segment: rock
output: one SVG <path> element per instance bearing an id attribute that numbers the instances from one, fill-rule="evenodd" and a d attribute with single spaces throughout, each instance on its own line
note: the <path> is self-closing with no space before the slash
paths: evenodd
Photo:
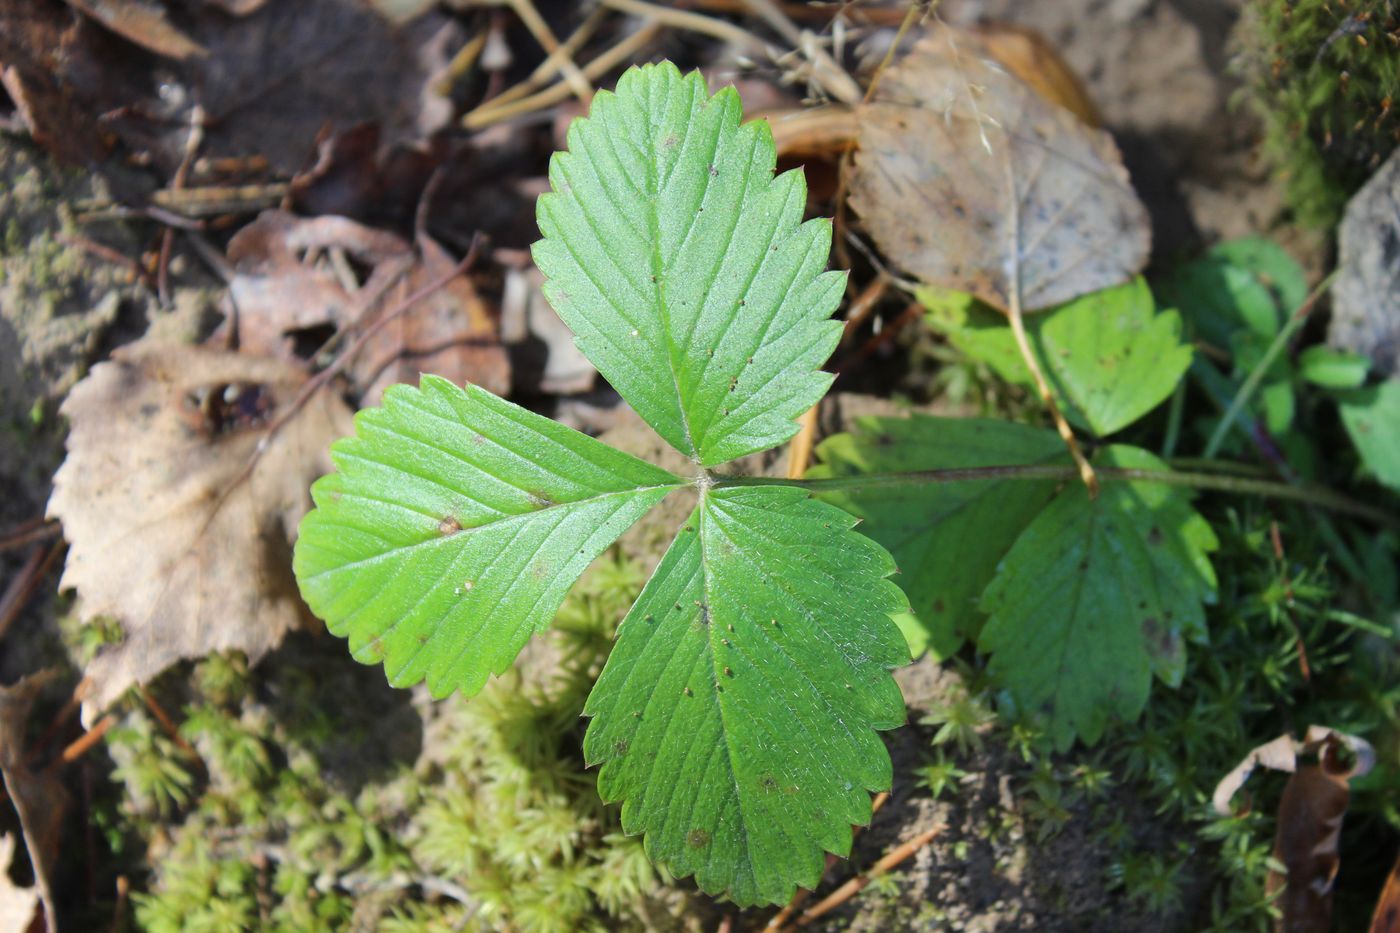
<path id="1" fill-rule="evenodd" d="M 1339 232 L 1339 275 L 1332 288 L 1333 312 L 1327 341 L 1333 347 L 1355 351 L 1369 357 L 1377 369 L 1390 376 L 1400 372 L 1400 151 L 1395 152 L 1349 202 Z"/>

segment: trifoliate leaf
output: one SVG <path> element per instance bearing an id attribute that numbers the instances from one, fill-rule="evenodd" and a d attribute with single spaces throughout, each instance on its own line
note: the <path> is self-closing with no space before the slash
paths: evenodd
<path id="1" fill-rule="evenodd" d="M 1104 481 L 1097 500 L 1090 500 L 1082 484 L 1068 485 L 1018 538 L 981 600 L 989 617 L 979 639 L 979 648 L 991 654 L 989 672 L 1008 692 L 1021 713 L 1043 724 L 1059 749 L 1068 749 L 1077 735 L 1090 744 L 1097 741 L 1111 717 L 1131 722 L 1144 710 L 1153 674 L 1172 687 L 1179 684 L 1185 668 L 1185 641 L 1205 638 L 1203 603 L 1213 601 L 1216 583 L 1208 554 L 1218 543 L 1208 523 L 1190 506 L 1184 490 L 1150 481 Z M 1116 446 L 1104 449 L 1095 461 L 1101 467 L 1164 470 L 1164 463 L 1139 448 Z"/>
<path id="2" fill-rule="evenodd" d="M 797 431 L 793 420 L 823 395 L 832 377 L 817 370 L 835 348 L 842 326 L 828 318 L 840 300 L 843 274 L 824 271 L 830 247 L 831 225 L 823 219 L 801 223 L 807 192 L 800 171 L 774 176 L 775 152 L 769 125 L 759 121 L 740 126 L 741 102 L 731 87 L 710 98 L 698 72 L 683 77 L 670 62 L 628 71 L 613 92 L 598 93 L 588 118 L 574 121 L 568 133 L 569 151 L 555 154 L 550 167 L 551 192 L 539 198 L 538 221 L 545 238 L 534 245 L 534 259 L 547 278 L 545 293 L 592 363 L 669 444 L 709 467 L 781 443 Z"/>
<path id="3" fill-rule="evenodd" d="M 1138 278 L 1126 284 L 1094 292 L 1026 320 L 1027 336 L 1066 419 L 1103 437 L 1129 425 L 1167 399 L 1190 364 L 1192 349 L 1180 340 L 1181 322 L 1176 311 L 1157 312 L 1153 297 L 1144 280 Z M 930 310 L 929 323 L 966 354 L 991 366 L 1004 380 L 1027 386 L 1034 384 L 1003 316 L 971 301 L 957 302 L 946 291 L 920 290 L 919 298 Z"/>
<path id="4" fill-rule="evenodd" d="M 944 658 L 958 649 L 965 637 L 975 637 L 981 618 L 976 602 L 1015 539 L 1052 497 L 1056 481 L 994 478 L 946 483 L 879 485 L 821 493 L 820 498 L 866 520 L 861 531 L 890 550 L 902 572 L 895 579 L 903 587 L 936 655 Z M 1004 421 L 934 417 L 916 414 L 909 418 L 860 418 L 855 431 L 828 438 L 816 449 L 821 462 L 807 473 L 810 479 L 874 473 L 1069 462 L 1063 442 L 1052 432 Z"/>
<path id="5" fill-rule="evenodd" d="M 302 522 L 293 562 L 304 599 L 333 633 L 348 638 L 352 654 L 363 663 L 383 663 L 391 685 L 408 686 L 425 678 L 433 696 L 478 692 L 490 674 L 502 673 L 532 634 L 548 626 L 566 593 L 590 562 L 650 507 L 682 483 L 676 476 L 470 385 L 464 390 L 438 377 L 424 376 L 420 388 L 398 385 L 385 392 L 383 407 L 358 413 L 355 436 L 337 441 L 330 450 L 338 472 L 319 479 L 311 491 L 317 507 Z"/>
<path id="6" fill-rule="evenodd" d="M 1339 408 L 1342 420 L 1367 471 L 1392 489 L 1400 490 L 1400 379 L 1390 379 L 1376 386 L 1347 393 L 1341 400 Z"/>
<path id="7" fill-rule="evenodd" d="M 904 638 L 889 617 L 908 605 L 888 576 L 895 566 L 883 548 L 851 530 L 855 519 L 793 487 L 753 486 L 708 489 L 620 628 L 617 643 L 584 709 L 592 718 L 583 747 L 588 762 L 601 765 L 597 787 L 606 800 L 623 800 L 622 823 L 627 833 L 645 832 L 647 853 L 681 876 L 693 874 L 702 891 L 727 892 L 738 905 L 785 902 L 796 886 L 815 887 L 824 871 L 824 852 L 849 853 L 852 826 L 870 820 L 870 792 L 890 787 L 891 761 L 875 730 L 895 728 L 906 719 L 901 693 L 887 671 L 910 660 Z"/>

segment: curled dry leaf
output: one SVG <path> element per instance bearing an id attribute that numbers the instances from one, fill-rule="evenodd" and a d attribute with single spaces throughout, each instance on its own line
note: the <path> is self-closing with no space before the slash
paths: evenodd
<path id="1" fill-rule="evenodd" d="M 1324 933 L 1331 928 L 1333 885 L 1340 866 L 1339 840 L 1342 823 L 1349 801 L 1349 779 L 1368 773 L 1375 763 L 1374 749 L 1362 739 L 1324 727 L 1311 726 L 1301 742 L 1286 734 L 1256 748 L 1217 786 L 1213 801 L 1218 813 L 1230 814 L 1230 800 L 1256 766 L 1291 772 L 1280 801 L 1273 855 L 1287 873 L 1271 872 L 1267 886 L 1282 914 L 1279 928 L 1295 933 Z M 1299 755 L 1317 754 L 1317 764 L 1298 764 Z"/>
<path id="2" fill-rule="evenodd" d="M 53 933 L 58 930 L 56 907 L 51 881 L 58 852 L 60 829 L 69 798 L 57 775 L 56 767 L 35 771 L 26 759 L 24 742 L 30 710 L 39 692 L 53 677 L 53 671 L 42 671 L 23 679 L 13 686 L 0 686 L 0 769 L 5 789 L 17 814 L 36 881 L 33 895 L 42 904 L 48 930 Z M 0 837 L 0 930 L 26 930 L 33 917 L 33 900 L 25 923 L 11 924 L 7 911 L 22 912 L 30 893 L 22 890 L 9 891 L 7 869 L 13 849 Z"/>
<path id="3" fill-rule="evenodd" d="M 410 244 L 394 234 L 375 230 L 343 217 L 327 216 L 305 219 L 281 210 L 267 210 L 230 240 L 227 255 L 235 270 L 228 297 L 235 313 L 230 316 L 230 325 L 236 326 L 237 346 L 248 354 L 292 358 L 294 333 L 319 327 L 348 328 L 364 315 L 366 299 L 384 294 L 394 282 L 405 276 L 413 260 Z M 347 263 L 337 269 L 330 257 L 335 251 L 371 270 L 363 286 L 352 281 L 354 273 Z"/>
<path id="4" fill-rule="evenodd" d="M 227 255 L 237 272 L 230 286 L 230 301 L 236 313 L 237 346 L 249 354 L 296 359 L 295 334 L 317 328 L 356 332 L 369 327 L 410 295 L 451 272 L 457 260 L 424 234 L 415 249 L 399 236 L 334 215 L 305 219 L 277 210 L 265 212 L 231 239 Z M 396 382 L 416 382 L 420 372 L 431 372 L 458 383 L 471 381 L 501 395 L 509 391 L 510 365 L 500 342 L 496 317 L 466 275 L 460 275 L 404 312 L 371 337 L 347 370 L 363 406 L 376 404 L 384 388 Z M 363 284 L 358 283 L 356 265 L 370 270 Z"/>
<path id="5" fill-rule="evenodd" d="M 1231 800 L 1258 766 L 1290 773 L 1296 772 L 1298 756 L 1316 752 L 1329 742 L 1339 742 L 1348 750 L 1353 759 L 1353 765 L 1338 773 L 1346 780 L 1369 773 L 1375 762 L 1375 752 L 1371 745 L 1363 739 L 1325 727 L 1310 726 L 1301 742 L 1288 733 L 1255 748 L 1217 784 L 1212 800 L 1215 811 L 1222 816 L 1231 815 Z M 1338 761 L 1334 754 L 1332 762 Z"/>
<path id="6" fill-rule="evenodd" d="M 71 423 L 67 458 L 56 476 L 48 514 L 61 519 L 71 544 L 61 586 L 78 589 L 85 617 L 110 616 L 124 628 L 125 640 L 100 652 L 84 671 L 90 686 L 84 704 L 85 722 L 132 685 L 146 682 L 177 661 L 223 650 L 243 650 L 254 660 L 273 647 L 303 616 L 290 571 L 291 538 L 308 505 L 310 480 L 331 468 L 325 452 L 331 441 L 349 430 L 349 411 L 333 392 L 320 391 L 273 436 L 267 431 L 305 383 L 303 372 L 287 363 L 197 347 L 143 341 L 119 349 L 73 390 L 61 410 Z"/>
<path id="7" fill-rule="evenodd" d="M 874 99 L 859 110 L 859 146 L 851 182 L 851 200 L 884 255 L 927 283 L 970 293 L 998 308 L 1009 309 L 1017 287 L 1023 311 L 1042 309 L 1129 279 L 1145 265 L 1151 241 L 1147 212 L 1133 190 L 1115 144 L 1107 133 L 1088 127 L 1066 109 L 1046 101 L 997 63 L 977 38 L 941 26 L 920 40 L 903 60 L 884 73 Z"/>

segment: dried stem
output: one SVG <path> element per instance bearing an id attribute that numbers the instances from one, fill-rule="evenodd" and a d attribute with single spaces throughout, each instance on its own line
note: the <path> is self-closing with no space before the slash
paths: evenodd
<path id="1" fill-rule="evenodd" d="M 878 861 L 866 872 L 851 879 L 831 894 L 802 914 L 796 922 L 797 927 L 804 926 L 840 906 L 852 898 L 875 878 L 887 872 L 925 847 L 944 830 L 944 826 L 938 824 L 890 851 Z"/>
<path id="2" fill-rule="evenodd" d="M 483 106 L 464 115 L 462 122 L 465 129 L 476 130 L 559 103 L 570 95 L 567 85 L 561 82 L 536 93 L 498 106 Z M 646 24 L 588 63 L 583 69 L 583 73 L 590 81 L 595 80 L 628 60 L 655 37 L 662 25 L 658 20 Z"/>
<path id="3" fill-rule="evenodd" d="M 1008 315 L 1015 340 L 1022 357 L 1035 382 L 1039 395 L 1047 408 L 1078 469 L 1080 478 L 1088 489 L 1090 498 L 1096 498 L 1099 492 L 1099 484 L 1093 468 L 1084 455 L 1070 426 L 1060 411 L 1025 333 L 1021 302 L 1020 261 L 1020 199 L 1009 151 L 1003 154 L 1007 179 L 1009 237 L 1007 263 L 1007 283 Z"/>

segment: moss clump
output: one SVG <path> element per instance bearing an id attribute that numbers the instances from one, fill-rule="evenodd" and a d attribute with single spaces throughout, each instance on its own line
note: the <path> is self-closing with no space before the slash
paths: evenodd
<path id="1" fill-rule="evenodd" d="M 673 916 L 679 895 L 647 860 L 639 840 L 621 835 L 616 809 L 603 806 L 581 759 L 582 705 L 611 644 L 613 628 L 643 582 L 636 563 L 607 559 L 590 572 L 522 667 L 492 683 L 477 697 L 433 704 L 364 680 L 382 674 L 349 662 L 335 639 L 310 639 L 250 672 L 239 658 L 211 657 L 195 667 L 193 677 L 168 677 L 155 689 L 162 702 L 184 704 L 179 741 L 165 734 L 144 707 L 133 703 L 108 738 L 121 800 L 99 818 L 133 861 L 144 861 L 150 873 L 133 896 L 135 920 L 142 930 L 384 930 L 509 929 L 521 931 L 651 929 L 648 913 Z"/>
<path id="2" fill-rule="evenodd" d="M 1242 63 L 1250 103 L 1265 121 L 1264 155 L 1284 179 L 1288 202 L 1300 223 L 1318 228 L 1332 224 L 1350 196 L 1400 142 L 1400 7 L 1387 0 L 1253 0 L 1247 9 L 1241 30 Z"/>

